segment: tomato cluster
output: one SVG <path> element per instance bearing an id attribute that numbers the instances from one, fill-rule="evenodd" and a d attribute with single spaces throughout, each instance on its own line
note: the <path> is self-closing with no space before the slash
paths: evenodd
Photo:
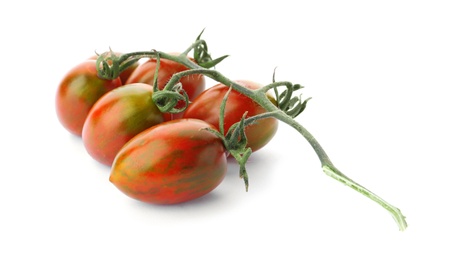
<path id="1" fill-rule="evenodd" d="M 77 65 L 66 74 L 59 85 L 56 97 L 56 109 L 59 121 L 71 133 L 81 137 L 85 148 L 90 156 L 99 162 L 111 167 L 110 181 L 121 191 L 132 198 L 149 203 L 164 204 L 180 203 L 200 197 L 210 192 L 220 184 L 226 172 L 228 152 L 221 137 L 208 129 L 219 130 L 220 109 L 224 96 L 228 93 L 223 119 L 225 133 L 235 123 L 239 122 L 244 114 L 249 117 L 266 112 L 262 107 L 246 96 L 239 93 L 222 84 L 206 87 L 204 75 L 196 74 L 183 77 L 180 81 L 182 87 L 191 102 L 183 112 L 175 114 L 162 113 L 152 99 L 154 88 L 154 76 L 157 69 L 157 85 L 160 91 L 175 73 L 189 70 L 185 65 L 166 59 L 158 61 L 154 58 L 134 63 L 114 80 L 101 79 L 98 75 L 96 57 L 94 56 Z M 277 120 L 273 118 L 265 118 L 244 128 L 248 146 L 253 151 L 259 150 L 270 141 L 277 131 Z M 262 85 L 246 80 L 237 80 L 239 84 L 249 89 L 258 89 Z"/>
<path id="2" fill-rule="evenodd" d="M 305 109 L 307 100 L 302 100 L 300 96 L 293 96 L 293 92 L 302 89 L 301 85 L 285 81 L 276 82 L 263 86 L 248 80 L 232 81 L 212 68 L 228 56 L 212 59 L 205 41 L 200 39 L 201 33 L 194 43 L 181 54 L 154 51 L 136 52 L 126 54 L 110 52 L 90 57 L 73 68 L 62 79 L 56 94 L 56 110 L 59 121 L 69 132 L 82 138 L 84 146 L 90 156 L 99 162 L 111 167 L 110 180 L 121 192 L 134 199 L 149 203 L 162 204 L 182 203 L 202 196 L 210 192 L 220 184 L 227 171 L 227 156 L 232 155 L 240 166 L 240 174 L 248 190 L 248 176 L 244 165 L 251 154 L 265 146 L 276 133 L 279 119 L 291 126 L 307 140 L 319 158 L 323 170 L 327 175 L 359 192 L 378 203 L 392 214 L 401 231 L 407 227 L 404 215 L 396 208 L 345 175 L 335 167 L 321 146 L 307 129 L 293 119 Z M 206 88 L 204 75 L 221 83 Z M 273 89 L 275 98 L 266 93 Z M 193 58 L 185 55 L 193 50 Z"/>

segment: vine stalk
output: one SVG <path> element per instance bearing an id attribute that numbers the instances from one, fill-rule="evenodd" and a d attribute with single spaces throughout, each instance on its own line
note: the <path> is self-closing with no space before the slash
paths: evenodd
<path id="1" fill-rule="evenodd" d="M 250 90 L 229 79 L 217 71 L 208 69 L 201 68 L 194 63 L 184 62 L 183 64 L 189 67 L 191 70 L 175 74 L 168 84 L 175 84 L 175 81 L 179 81 L 180 78 L 187 75 L 201 73 L 225 85 L 230 86 L 235 90 L 247 96 L 259 104 L 268 112 L 272 112 L 273 117 L 287 124 L 292 127 L 306 139 L 312 147 L 320 160 L 322 168 L 325 174 L 355 190 L 377 203 L 387 210 L 391 214 L 398 225 L 401 231 L 405 230 L 407 226 L 405 219 L 399 209 L 393 206 L 384 200 L 361 185 L 357 183 L 345 175 L 335 167 L 320 144 L 308 130 L 292 118 L 284 113 L 268 99 L 265 94 L 269 89 L 269 87 L 263 88 L 259 90 Z M 159 54 L 165 58 L 172 58 L 181 63 L 182 59 L 178 59 L 169 55 Z M 274 84 L 274 86 L 278 86 L 281 84 Z"/>
<path id="2" fill-rule="evenodd" d="M 266 92 L 271 89 L 275 90 L 278 96 L 277 88 L 285 86 L 287 90 L 284 101 L 284 105 L 288 110 L 291 102 L 291 93 L 296 90 L 302 87 L 298 85 L 293 85 L 289 82 L 275 82 L 257 90 L 251 90 L 229 79 L 219 72 L 215 70 L 201 66 L 199 62 L 195 63 L 187 57 L 187 51 L 199 49 L 200 46 L 206 50 L 206 45 L 203 40 L 198 39 L 184 52 L 178 56 L 156 51 L 144 52 L 138 52 L 121 56 L 122 61 L 130 61 L 130 57 L 141 58 L 141 57 L 160 58 L 171 60 L 182 64 L 191 70 L 184 71 L 174 74 L 164 89 L 172 89 L 179 81 L 182 77 L 194 74 L 202 74 L 223 84 L 230 87 L 234 90 L 252 99 L 265 109 L 269 115 L 287 124 L 292 127 L 306 139 L 312 147 L 320 160 L 321 166 L 325 174 L 355 190 L 377 203 L 389 212 L 393 217 L 401 231 L 405 230 L 407 226 L 405 217 L 400 210 L 345 175 L 335 167 L 320 144 L 308 130 L 296 121 L 294 120 L 294 116 L 291 116 L 279 106 L 274 105 L 266 96 Z M 207 64 L 216 64 L 216 60 L 221 61 L 225 56 L 210 62 L 210 57 L 205 55 Z M 97 60 L 102 63 L 102 70 L 109 68 L 102 60 Z M 235 156 L 241 156 L 247 158 L 250 154 L 238 153 Z M 102 73 L 99 75 L 103 77 L 107 74 L 107 77 L 113 76 L 113 73 Z M 297 110 L 303 111 L 304 106 L 300 106 Z M 301 100 L 293 98 L 297 102 Z M 250 118 L 246 120 L 255 120 Z M 249 182 L 246 178 L 246 184 Z"/>

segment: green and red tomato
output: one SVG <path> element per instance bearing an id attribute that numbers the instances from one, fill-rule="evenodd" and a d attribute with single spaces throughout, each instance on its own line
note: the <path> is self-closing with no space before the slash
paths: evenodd
<path id="1" fill-rule="evenodd" d="M 228 91 L 229 87 L 220 83 L 202 92 L 188 107 L 185 111 L 183 117 L 186 118 L 195 118 L 204 120 L 219 129 L 219 113 L 223 98 Z M 233 124 L 240 121 L 246 111 L 248 117 L 267 112 L 265 109 L 248 97 L 232 89 L 229 94 L 224 115 L 224 129 L 225 134 Z M 257 151 L 266 145 L 273 137 L 276 133 L 278 126 L 278 121 L 274 118 L 266 118 L 259 120 L 255 123 L 245 127 L 245 133 L 248 139 L 247 147 L 251 147 L 252 151 Z M 249 89 L 255 90 L 262 87 L 260 84 L 246 80 L 237 80 L 235 82 Z M 268 99 L 275 101 L 270 95 Z"/>
<path id="2" fill-rule="evenodd" d="M 141 83 L 134 83 L 120 87 L 109 92 L 100 98 L 91 109 L 84 124 L 82 135 L 82 139 L 87 152 L 96 160 L 102 163 L 111 166 L 116 155 L 123 145 L 136 135 L 148 128 L 163 122 L 163 115 L 154 103 L 151 98 L 153 91 L 153 87 L 147 84 Z"/>
<path id="3" fill-rule="evenodd" d="M 140 201 L 157 204 L 175 204 L 198 198 L 212 191 L 223 181 L 227 168 L 227 160 L 226 151 L 221 139 L 204 128 L 213 128 L 213 126 L 201 120 L 195 119 L 177 119 L 154 126 L 144 131 L 133 138 L 120 150 L 115 159 L 111 169 L 110 180 L 118 189 L 128 196 Z"/>
<path id="4" fill-rule="evenodd" d="M 81 136 L 84 122 L 90 110 L 99 98 L 108 92 L 122 85 L 120 78 L 109 80 L 99 78 L 97 74 L 96 63 L 94 60 L 86 60 L 72 68 L 63 78 L 58 87 L 55 100 L 56 112 L 60 123 L 71 133 L 78 136 Z"/>

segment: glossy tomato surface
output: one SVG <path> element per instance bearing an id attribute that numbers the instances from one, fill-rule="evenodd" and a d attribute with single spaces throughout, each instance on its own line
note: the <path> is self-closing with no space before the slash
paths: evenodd
<path id="1" fill-rule="evenodd" d="M 91 109 L 83 128 L 82 137 L 84 145 L 88 153 L 96 160 L 102 163 L 111 166 L 116 155 L 123 145 L 136 135 L 150 127 L 163 122 L 163 115 L 154 103 L 151 98 L 153 91 L 153 87 L 143 83 L 135 83 L 122 86 L 109 92 L 100 98 Z"/>
<path id="2" fill-rule="evenodd" d="M 150 59 L 142 63 L 135 69 L 127 80 L 127 84 L 134 83 L 139 83 L 137 82 L 153 85 L 153 82 L 157 63 L 156 59 Z M 173 61 L 164 59 L 160 59 L 160 66 L 158 78 L 158 83 L 159 89 L 163 89 L 173 75 L 178 72 L 188 70 L 188 68 L 183 65 Z M 194 100 L 205 88 L 205 77 L 200 74 L 195 74 L 183 77 L 180 81 L 190 100 Z M 166 114 L 165 119 L 170 120 L 180 118 L 182 113 L 177 114 Z M 181 107 L 185 105 L 184 103 L 180 103 L 177 107 Z"/>
<path id="3" fill-rule="evenodd" d="M 184 202 L 203 196 L 217 187 L 224 178 L 227 168 L 227 162 L 225 150 L 222 141 L 214 134 L 202 128 L 213 127 L 204 121 L 193 119 L 178 119 L 163 123 L 146 130 L 133 138 L 123 147 L 116 157 L 112 166 L 110 180 L 120 191 L 133 198 L 145 202 L 159 204 L 172 204 Z"/>
<path id="4" fill-rule="evenodd" d="M 206 90 L 189 105 L 183 116 L 185 118 L 195 118 L 203 120 L 211 124 L 219 129 L 219 112 L 222 101 L 229 88 L 222 84 L 218 84 Z M 266 110 L 249 98 L 233 89 L 229 94 L 226 106 L 224 119 L 224 129 L 226 133 L 233 124 L 240 121 L 244 113 L 248 112 L 247 117 L 249 117 L 266 112 Z M 245 128 L 245 132 L 248 140 L 247 147 L 251 147 L 252 151 L 257 151 L 267 144 L 273 137 L 276 133 L 278 126 L 278 121 L 274 118 L 266 118 L 256 122 L 255 124 L 250 125 Z M 250 89 L 259 89 L 261 85 L 251 81 L 243 80 L 236 80 L 239 84 Z"/>
<path id="5" fill-rule="evenodd" d="M 88 60 L 79 64 L 70 70 L 63 78 L 58 87 L 55 101 L 57 116 L 62 125 L 70 132 L 78 136 L 81 136 L 84 122 L 91 108 L 102 95 L 122 85 L 120 78 L 112 80 L 106 80 L 98 77 L 96 67 L 96 62 L 93 60 Z"/>

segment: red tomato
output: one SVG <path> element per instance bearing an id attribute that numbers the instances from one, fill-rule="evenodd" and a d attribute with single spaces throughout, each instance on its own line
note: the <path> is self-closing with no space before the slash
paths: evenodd
<path id="1" fill-rule="evenodd" d="M 219 129 L 219 113 L 221 104 L 224 97 L 228 90 L 228 86 L 222 84 L 218 84 L 206 90 L 191 103 L 186 110 L 183 116 L 185 118 L 195 118 L 204 120 Z M 232 124 L 240 121 L 244 113 L 248 112 L 247 117 L 249 117 L 266 112 L 266 110 L 249 98 L 233 89 L 229 94 L 224 115 L 224 129 L 226 134 Z M 254 124 L 250 125 L 245 128 L 245 132 L 248 140 L 247 147 L 251 147 L 252 151 L 257 151 L 268 143 L 276 133 L 278 126 L 278 121 L 274 118 L 266 118 L 258 121 Z M 242 80 L 238 80 L 237 83 L 250 89 L 259 89 L 261 85 L 250 81 Z M 274 100 L 270 95 L 269 99 Z"/>
<path id="2" fill-rule="evenodd" d="M 126 83 L 126 82 L 134 70 L 139 66 L 139 62 L 137 62 L 133 64 L 126 69 L 121 72 L 119 76 L 123 85 L 127 84 Z M 89 58 L 91 60 L 95 60 L 99 57 L 96 55 L 94 55 Z M 124 53 L 117 52 L 113 53 L 117 56 L 120 56 Z M 111 62 L 108 63 L 111 64 Z"/>
<path id="3" fill-rule="evenodd" d="M 154 76 L 157 62 L 156 59 L 149 59 L 136 68 L 126 82 L 127 84 L 140 82 L 153 85 Z M 175 73 L 187 70 L 189 69 L 183 65 L 173 61 L 165 59 L 160 59 L 160 67 L 158 77 L 158 83 L 159 89 L 163 89 L 163 88 Z M 205 88 L 205 77 L 200 74 L 194 74 L 181 78 L 182 87 L 188 95 L 189 98 L 192 102 Z M 177 114 L 165 114 L 165 119 L 167 120 L 176 119 L 182 117 L 182 112 Z M 182 107 L 186 104 L 180 102 L 177 107 Z"/>
<path id="4" fill-rule="evenodd" d="M 177 119 L 160 124 L 148 129 L 134 137 L 120 150 L 113 163 L 109 180 L 121 191 L 132 198 L 145 202 L 159 204 L 172 204 L 184 202 L 200 197 L 210 192 L 218 186 L 224 178 L 227 168 L 226 151 L 222 141 L 214 134 L 202 128 L 213 127 L 204 121 L 193 119 Z"/>
<path id="5" fill-rule="evenodd" d="M 93 158 L 102 163 L 110 166 L 122 146 L 137 134 L 150 127 L 163 122 L 163 115 L 154 103 L 151 98 L 153 91 L 153 87 L 147 84 L 141 83 L 135 83 L 120 87 L 109 92 L 100 98 L 91 109 L 84 124 L 82 136 L 83 142 L 87 151 Z"/>
<path id="6" fill-rule="evenodd" d="M 70 132 L 78 136 L 81 136 L 84 122 L 91 108 L 99 98 L 109 91 L 122 85 L 120 78 L 113 80 L 106 80 L 98 77 L 96 67 L 96 62 L 93 60 L 88 60 L 79 64 L 70 70 L 64 77 L 59 85 L 56 97 L 56 110 L 58 118 L 62 125 Z"/>

